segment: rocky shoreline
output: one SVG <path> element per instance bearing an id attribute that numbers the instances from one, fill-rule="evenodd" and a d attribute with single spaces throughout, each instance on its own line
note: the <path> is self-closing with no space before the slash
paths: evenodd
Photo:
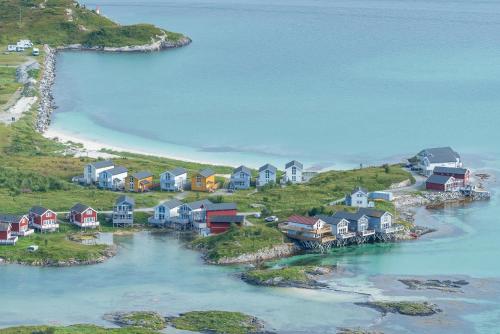
<path id="1" fill-rule="evenodd" d="M 279 245 L 269 248 L 260 250 L 254 253 L 249 253 L 240 255 L 236 257 L 225 257 L 214 261 L 205 256 L 204 255 L 204 259 L 207 263 L 212 264 L 225 265 L 234 264 L 253 263 L 270 260 L 296 255 L 299 250 L 295 244 L 291 243 L 284 243 L 286 244 Z"/>
<path id="2" fill-rule="evenodd" d="M 35 123 L 35 127 L 38 132 L 43 133 L 47 130 L 50 125 L 52 112 L 56 108 L 52 92 L 52 87 L 55 80 L 56 56 L 57 52 L 70 50 L 77 51 L 89 51 L 112 52 L 151 52 L 164 50 L 183 47 L 190 44 L 193 41 L 188 37 L 184 36 L 177 41 L 172 41 L 168 40 L 166 34 L 158 40 L 150 44 L 135 46 L 113 47 L 86 47 L 80 44 L 74 44 L 52 48 L 44 44 L 45 59 L 43 67 L 43 73 L 40 82 L 39 88 L 40 100 Z"/>
<path id="3" fill-rule="evenodd" d="M 35 260 L 31 262 L 21 261 L 11 261 L 0 257 L 0 265 L 5 264 L 16 264 L 29 266 L 44 267 L 65 267 L 78 266 L 100 264 L 113 257 L 117 254 L 117 245 L 112 245 L 107 247 L 102 255 L 98 257 L 93 259 L 85 260 L 69 259 L 64 261 L 56 261 L 51 259 Z"/>

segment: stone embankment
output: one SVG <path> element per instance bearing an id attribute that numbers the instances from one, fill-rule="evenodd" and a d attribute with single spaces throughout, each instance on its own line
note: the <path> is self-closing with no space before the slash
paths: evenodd
<path id="1" fill-rule="evenodd" d="M 242 255 L 235 257 L 225 257 L 220 259 L 216 261 L 212 261 L 207 258 L 207 262 L 215 264 L 231 264 L 248 263 L 264 261 L 285 257 L 289 257 L 295 255 L 299 250 L 295 244 L 288 243 L 286 244 L 278 245 L 271 248 L 263 249 L 253 253 L 242 254 Z"/>
<path id="2" fill-rule="evenodd" d="M 42 133 L 47 130 L 48 126 L 50 125 L 51 113 L 55 107 L 52 92 L 52 87 L 54 83 L 55 75 L 55 50 L 46 45 L 44 46 L 45 60 L 43 67 L 43 71 L 39 87 L 40 101 L 37 113 L 36 123 L 35 124 L 36 130 Z"/>

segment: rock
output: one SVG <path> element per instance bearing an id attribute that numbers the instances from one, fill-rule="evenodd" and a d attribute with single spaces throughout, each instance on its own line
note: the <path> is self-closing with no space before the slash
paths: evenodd
<path id="1" fill-rule="evenodd" d="M 469 282 L 462 280 L 458 280 L 454 281 L 450 280 L 439 280 L 433 279 L 429 280 L 407 279 L 399 279 L 400 282 L 404 284 L 410 289 L 416 290 L 429 289 L 442 291 L 447 292 L 461 292 L 463 287 L 464 286 L 469 284 Z"/>
<path id="2" fill-rule="evenodd" d="M 256 262 L 274 259 L 284 257 L 288 257 L 293 255 L 299 250 L 295 244 L 288 243 L 275 246 L 274 247 L 260 250 L 258 252 L 245 254 L 236 257 L 228 258 L 222 258 L 215 262 L 215 264 L 230 264 L 247 263 Z M 207 262 L 214 263 L 208 259 L 206 259 Z"/>
<path id="3" fill-rule="evenodd" d="M 160 330 L 166 328 L 166 319 L 162 316 L 156 312 L 140 311 L 136 311 L 132 312 L 117 312 L 105 314 L 102 319 L 112 322 L 117 325 L 121 327 L 138 327 L 150 329 L 155 330 Z"/>
<path id="4" fill-rule="evenodd" d="M 375 302 L 368 302 L 354 303 L 359 306 L 369 307 L 374 309 L 380 312 L 384 315 L 388 313 L 395 313 L 403 315 L 412 316 L 430 316 L 442 311 L 437 307 L 437 305 L 424 302 L 423 303 L 417 302 L 401 301 L 397 302 L 381 301 Z"/>

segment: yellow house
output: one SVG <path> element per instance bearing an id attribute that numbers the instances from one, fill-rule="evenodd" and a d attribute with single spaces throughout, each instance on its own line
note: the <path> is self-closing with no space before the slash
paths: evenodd
<path id="1" fill-rule="evenodd" d="M 141 171 L 134 174 L 129 177 L 129 191 L 134 192 L 142 192 L 149 191 L 153 186 L 153 175 L 149 172 L 145 171 Z"/>
<path id="2" fill-rule="evenodd" d="M 212 170 L 207 168 L 202 170 L 195 174 L 191 178 L 191 190 L 195 191 L 212 192 L 216 190 L 217 186 L 215 180 L 215 172 Z"/>

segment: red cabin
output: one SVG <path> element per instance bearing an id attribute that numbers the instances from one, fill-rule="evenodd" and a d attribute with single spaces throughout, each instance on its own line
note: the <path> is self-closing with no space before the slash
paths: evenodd
<path id="1" fill-rule="evenodd" d="M 12 224 L 8 223 L 0 223 L 0 244 L 13 245 L 17 242 L 18 238 L 17 236 L 13 236 L 12 233 Z"/>
<path id="2" fill-rule="evenodd" d="M 31 234 L 35 231 L 34 230 L 29 228 L 29 220 L 27 215 L 13 215 L 4 214 L 0 215 L 0 223 L 10 223 L 12 226 L 12 234 L 15 236 L 26 236 Z"/>
<path id="3" fill-rule="evenodd" d="M 225 217 L 225 221 L 230 219 L 226 217 L 235 217 L 237 216 L 237 207 L 235 203 L 216 203 L 212 204 L 205 205 L 205 221 L 211 233 L 215 233 L 216 234 L 224 232 L 229 228 L 231 222 L 223 222 L 219 219 L 215 220 L 218 222 L 213 221 L 215 217 Z"/>
<path id="4" fill-rule="evenodd" d="M 461 186 L 465 186 L 469 183 L 471 172 L 469 169 L 464 168 L 442 167 L 435 167 L 433 171 L 434 176 L 435 175 L 446 176 L 451 176 L 458 182 L 462 182 Z"/>
<path id="5" fill-rule="evenodd" d="M 72 207 L 70 211 L 69 218 L 70 222 L 82 228 L 95 228 L 99 226 L 99 222 L 97 218 L 97 211 L 89 206 L 81 204 L 82 203 L 77 203 Z"/>
<path id="6" fill-rule="evenodd" d="M 58 230 L 59 226 L 56 213 L 50 210 L 43 207 L 35 206 L 30 209 L 29 216 L 30 226 L 42 232 L 47 231 L 53 231 Z"/>
<path id="7" fill-rule="evenodd" d="M 462 180 L 457 180 L 452 176 L 445 176 L 433 174 L 427 179 L 426 184 L 426 190 L 432 190 L 446 192 L 457 191 L 460 187 L 462 183 Z"/>

